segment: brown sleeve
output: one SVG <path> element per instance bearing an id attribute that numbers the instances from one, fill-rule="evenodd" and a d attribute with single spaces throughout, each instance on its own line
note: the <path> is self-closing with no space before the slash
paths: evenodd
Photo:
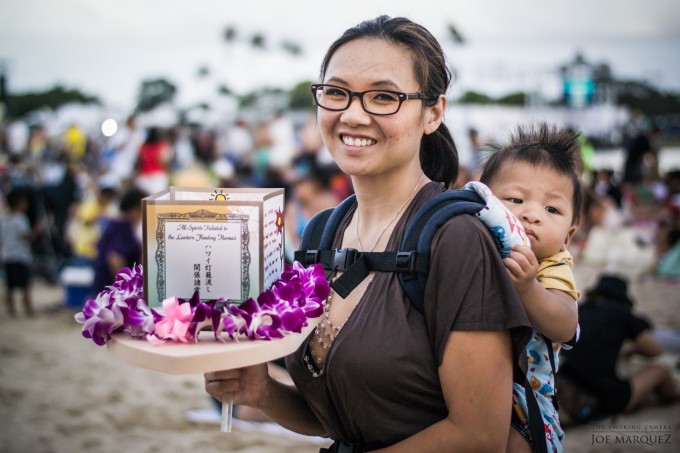
<path id="1" fill-rule="evenodd" d="M 425 291 L 425 316 L 431 341 L 439 365 L 442 361 L 446 344 L 451 330 L 465 331 L 482 330 L 511 330 L 515 358 L 519 359 L 530 336 L 530 324 L 513 287 L 491 236 L 481 222 L 469 215 L 461 215 L 450 220 L 439 229 L 432 242 L 430 269 Z"/>

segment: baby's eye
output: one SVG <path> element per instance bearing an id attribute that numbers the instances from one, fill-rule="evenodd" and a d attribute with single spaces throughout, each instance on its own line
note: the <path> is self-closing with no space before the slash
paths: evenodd
<path id="1" fill-rule="evenodd" d="M 551 206 L 547 206 L 549 207 L 546 207 L 546 211 L 552 214 L 559 214 L 559 210 L 556 208 Z"/>
<path id="2" fill-rule="evenodd" d="M 518 198 L 511 197 L 507 199 L 512 203 L 517 204 L 522 204 L 523 202 L 523 200 Z"/>

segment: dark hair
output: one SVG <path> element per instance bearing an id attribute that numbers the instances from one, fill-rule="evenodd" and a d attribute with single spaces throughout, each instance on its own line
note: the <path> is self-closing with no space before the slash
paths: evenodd
<path id="1" fill-rule="evenodd" d="M 117 190 L 112 187 L 104 187 L 100 188 L 99 193 L 101 197 L 115 198 L 117 195 Z"/>
<path id="2" fill-rule="evenodd" d="M 154 144 L 160 141 L 162 137 L 161 130 L 157 127 L 153 126 L 149 128 L 148 128 L 145 141 L 148 144 Z"/>
<path id="3" fill-rule="evenodd" d="M 490 149 L 492 153 L 485 165 L 480 181 L 488 185 L 507 162 L 525 162 L 536 167 L 545 166 L 570 179 L 573 187 L 573 204 L 572 225 L 578 225 L 583 204 L 583 194 L 582 183 L 576 170 L 576 163 L 577 155 L 580 151 L 580 146 L 578 141 L 579 133 L 558 128 L 554 125 L 541 122 L 533 126 L 518 126 L 512 135 L 508 143 L 499 145 L 491 145 Z"/>
<path id="4" fill-rule="evenodd" d="M 122 213 L 126 213 L 136 208 L 141 208 L 141 203 L 142 199 L 148 196 L 145 192 L 137 188 L 133 188 L 125 192 L 122 197 L 120 203 L 120 210 Z"/>
<path id="5" fill-rule="evenodd" d="M 28 203 L 29 199 L 27 192 L 23 190 L 17 189 L 12 189 L 7 193 L 6 198 L 7 203 L 10 209 L 16 209 L 20 203 L 25 202 L 23 203 Z"/>
<path id="6" fill-rule="evenodd" d="M 422 26 L 402 17 L 393 18 L 384 15 L 374 19 L 365 21 L 356 26 L 345 31 L 329 48 L 321 65 L 320 78 L 323 83 L 327 66 L 335 52 L 343 45 L 351 41 L 364 38 L 381 39 L 407 48 L 413 55 L 413 69 L 422 91 L 427 95 L 426 106 L 434 106 L 440 95 L 446 94 L 451 78 L 451 72 L 448 67 L 441 46 L 428 30 Z M 442 182 L 448 186 L 454 182 L 457 176 L 459 163 L 457 150 L 453 138 L 443 121 L 435 132 L 423 135 L 420 146 L 420 164 L 425 174 L 432 180 Z"/>

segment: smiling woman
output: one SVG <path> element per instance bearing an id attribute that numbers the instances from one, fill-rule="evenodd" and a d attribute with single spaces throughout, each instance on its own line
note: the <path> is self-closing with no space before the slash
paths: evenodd
<path id="1" fill-rule="evenodd" d="M 424 315 L 413 309 L 393 273 L 373 271 L 344 298 L 332 290 L 326 301 L 322 321 L 299 349 L 285 360 L 296 387 L 283 387 L 267 375 L 266 365 L 206 374 L 206 390 L 215 397 L 233 391 L 236 403 L 260 408 L 274 420 L 299 433 L 330 436 L 335 442 L 330 451 L 384 450 L 389 451 L 504 451 L 508 439 L 513 368 L 528 337 L 528 323 L 488 231 L 471 216 L 458 216 L 445 223 L 434 238 L 426 287 Z M 351 177 L 357 200 L 341 221 L 332 248 L 355 249 L 360 253 L 398 249 L 408 222 L 420 207 L 448 187 L 457 175 L 458 160 L 454 142 L 443 121 L 450 75 L 441 47 L 427 29 L 407 19 L 382 16 L 347 30 L 329 49 L 322 63 L 321 83 L 312 86 L 321 136 L 338 166 Z M 341 271 L 332 271 L 326 276 L 331 281 L 341 276 Z"/>

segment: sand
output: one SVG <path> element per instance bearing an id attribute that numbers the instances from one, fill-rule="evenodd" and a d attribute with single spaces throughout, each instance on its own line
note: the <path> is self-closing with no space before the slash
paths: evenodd
<path id="1" fill-rule="evenodd" d="M 17 319 L 8 319 L 4 307 L 0 307 L 0 452 L 182 452 L 186 451 L 259 453 L 264 452 L 318 452 L 319 443 L 272 434 L 234 429 L 232 433 L 220 433 L 219 426 L 190 423 L 185 418 L 186 411 L 209 406 L 201 375 L 168 375 L 132 367 L 117 360 L 106 350 L 81 337 L 80 326 L 73 319 L 73 311 L 63 307 L 61 289 L 37 284 L 34 292 L 38 313 L 32 320 L 22 315 Z M 676 451 L 680 442 L 680 405 L 659 407 L 650 400 L 639 412 L 596 424 L 566 429 L 566 452 L 599 452 Z M 619 247 L 615 265 L 632 278 L 631 292 L 638 302 L 637 306 L 659 326 L 680 328 L 680 283 L 658 280 L 647 274 L 651 255 L 629 243 Z M 580 288 L 591 286 L 603 268 L 613 265 L 614 258 L 600 251 L 577 261 L 577 278 Z M 611 431 L 613 423 L 619 431 L 643 430 L 653 425 L 670 435 L 670 445 L 617 442 Z M 677 355 L 667 354 L 665 360 L 677 360 Z M 639 360 L 627 366 L 645 366 Z M 604 434 L 611 437 L 605 442 Z"/>

